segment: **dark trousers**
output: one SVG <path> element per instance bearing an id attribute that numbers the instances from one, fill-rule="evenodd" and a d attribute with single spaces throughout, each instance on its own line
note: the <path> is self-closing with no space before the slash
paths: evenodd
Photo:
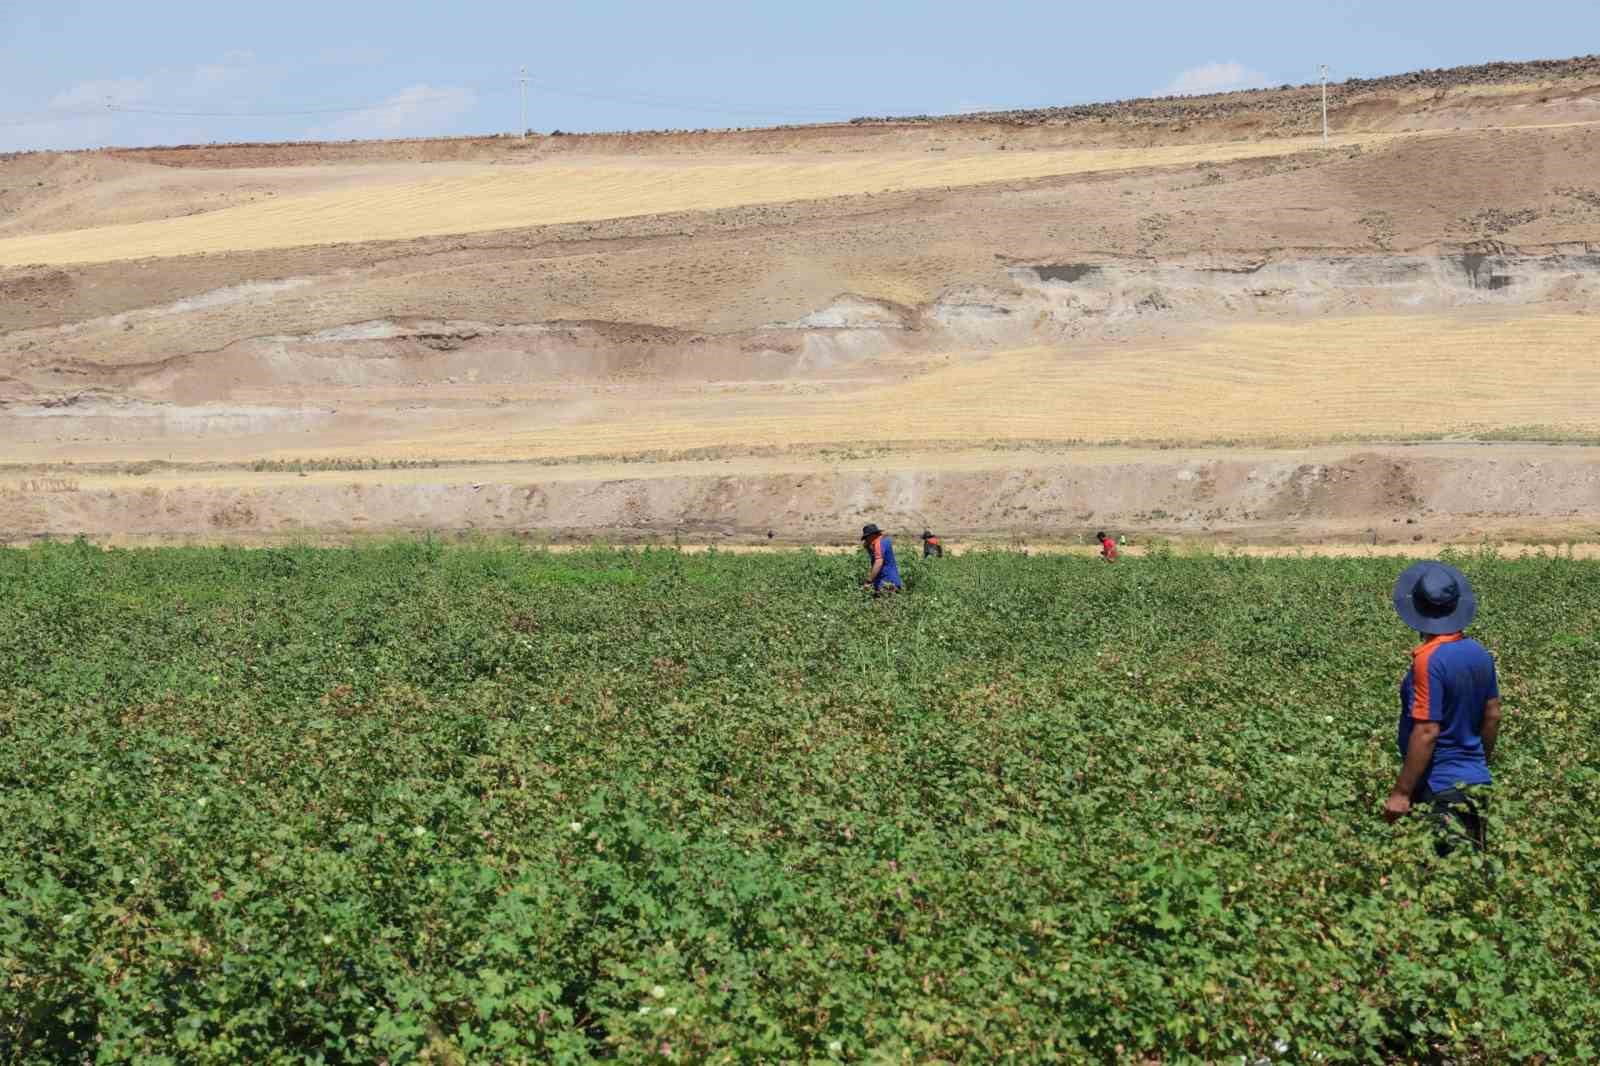
<path id="1" fill-rule="evenodd" d="M 1482 798 L 1476 795 L 1471 786 L 1432 791 L 1423 783 L 1414 799 L 1414 806 L 1426 808 L 1426 815 L 1433 824 L 1436 832 L 1435 852 L 1442 857 L 1449 854 L 1464 840 L 1479 850 L 1486 848 L 1486 819 Z"/>

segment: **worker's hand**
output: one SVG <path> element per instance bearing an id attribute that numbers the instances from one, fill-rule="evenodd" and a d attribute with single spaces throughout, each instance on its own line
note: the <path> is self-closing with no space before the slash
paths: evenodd
<path id="1" fill-rule="evenodd" d="M 1384 817 L 1387 822 L 1393 823 L 1411 811 L 1411 799 L 1402 792 L 1392 792 L 1384 805 Z"/>

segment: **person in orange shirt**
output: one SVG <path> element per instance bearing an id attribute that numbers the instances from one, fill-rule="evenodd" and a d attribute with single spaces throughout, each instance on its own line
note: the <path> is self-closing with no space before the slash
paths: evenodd
<path id="1" fill-rule="evenodd" d="M 925 529 L 921 535 L 924 552 L 924 558 L 935 557 L 942 557 L 943 551 L 940 539 L 930 531 Z"/>
<path id="2" fill-rule="evenodd" d="M 1101 545 L 1101 557 L 1107 562 L 1116 562 L 1118 551 L 1115 541 L 1107 535 L 1103 530 L 1095 534 Z"/>

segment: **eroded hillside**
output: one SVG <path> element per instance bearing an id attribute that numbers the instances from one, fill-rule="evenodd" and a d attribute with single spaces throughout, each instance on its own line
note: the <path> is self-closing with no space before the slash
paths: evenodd
<path id="1" fill-rule="evenodd" d="M 7 535 L 111 525 L 127 495 L 178 492 L 175 484 L 126 481 L 112 473 L 130 463 L 206 464 L 183 492 L 266 493 L 225 521 L 196 523 L 188 503 L 155 525 L 167 534 L 256 528 L 239 515 L 274 513 L 273 487 L 250 468 L 307 462 L 326 480 L 353 465 L 560 462 L 565 482 L 603 494 L 615 471 L 599 464 L 634 463 L 640 478 L 675 478 L 631 503 L 626 523 L 603 506 L 423 518 L 401 505 L 366 519 L 374 528 L 540 528 L 563 534 L 681 530 L 691 511 L 729 535 L 762 534 L 772 523 L 733 504 L 716 505 L 716 463 L 767 458 L 833 477 L 849 449 L 916 459 L 919 476 L 937 478 L 948 464 L 1007 485 L 1018 469 L 1017 448 L 1055 457 L 1039 465 L 1046 498 L 1085 461 L 1073 448 L 1112 445 L 1305 447 L 1339 441 L 1584 440 L 1599 436 L 1600 88 L 1592 63 L 1449 72 L 1337 87 L 1334 143 L 1326 150 L 1301 127 L 1306 89 L 931 122 L 922 119 L 767 131 L 311 145 L 238 146 L 15 157 L 0 163 L 0 438 L 6 459 L 23 473 L 99 463 L 93 508 L 62 493 L 6 490 Z M 1147 477 L 1146 505 L 1092 497 L 998 513 L 978 488 L 941 494 L 933 511 L 975 533 L 1113 521 L 1148 529 L 1247 532 L 1266 520 L 1241 497 L 1178 512 Z M 1545 495 L 1476 509 L 1442 497 L 1457 530 L 1489 529 L 1542 516 L 1580 530 L 1600 514 L 1591 482 L 1554 471 Z M 887 505 L 858 487 L 765 510 L 789 515 L 796 507 L 818 531 Z M 1331 531 L 1402 517 L 1376 483 L 1325 515 Z M 544 490 L 550 467 L 492 467 L 471 478 L 507 491 Z M 323 508 L 304 513 L 306 531 L 347 527 Z M 1425 379 L 1449 402 L 1418 402 L 1416 383 Z M 293 529 L 295 508 L 261 528 Z"/>

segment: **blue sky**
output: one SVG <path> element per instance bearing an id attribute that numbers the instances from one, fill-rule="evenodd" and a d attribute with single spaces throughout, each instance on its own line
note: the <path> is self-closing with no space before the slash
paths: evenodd
<path id="1" fill-rule="evenodd" d="M 374 137 L 512 131 L 518 126 L 517 67 L 529 66 L 529 126 L 542 131 L 722 126 L 1057 104 L 1312 80 L 1321 61 L 1339 78 L 1503 59 L 1557 57 L 1600 48 L 1600 5 L 1589 0 L 1262 0 L 1103 0 L 1087 4 L 1069 0 L 803 0 L 796 2 L 565 0 L 503 2 L 303 0 L 117 0 L 0 0 L 0 149 L 263 139 Z M 184 115 L 149 112 L 288 112 L 366 106 L 371 110 L 314 114 Z"/>

